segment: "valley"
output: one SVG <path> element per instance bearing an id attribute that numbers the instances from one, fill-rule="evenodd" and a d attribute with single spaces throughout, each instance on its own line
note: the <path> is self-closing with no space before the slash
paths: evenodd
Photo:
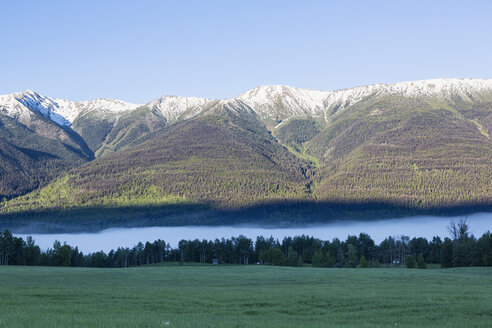
<path id="1" fill-rule="evenodd" d="M 1 3 L 0 100 L 0 328 L 44 328 L 283 327 L 404 328 L 421 327 L 492 328 L 492 42 L 492 1 L 114 1 L 17 1 Z"/>

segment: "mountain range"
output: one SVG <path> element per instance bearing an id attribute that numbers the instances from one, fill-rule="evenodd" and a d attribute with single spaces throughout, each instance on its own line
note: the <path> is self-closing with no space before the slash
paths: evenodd
<path id="1" fill-rule="evenodd" d="M 233 98 L 217 100 L 203 98 L 167 96 L 144 104 L 132 104 L 118 100 L 104 99 L 76 102 L 47 97 L 29 90 L 0 97 L 0 200 L 0 220 L 19 226 L 35 218 L 60 223 L 76 221 L 83 224 L 108 220 L 171 224 L 240 222 L 314 222 L 355 217 L 370 212 L 372 217 L 462 209 L 492 209 L 492 79 L 437 79 L 392 84 L 379 84 L 335 91 L 315 91 L 275 85 L 258 87 Z M 233 214 L 223 220 L 224 212 Z"/>

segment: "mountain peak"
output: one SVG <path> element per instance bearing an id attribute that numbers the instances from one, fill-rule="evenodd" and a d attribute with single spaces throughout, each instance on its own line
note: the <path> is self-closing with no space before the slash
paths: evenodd
<path id="1" fill-rule="evenodd" d="M 284 120 L 293 117 L 309 117 L 318 118 L 328 121 L 331 114 L 370 97 L 376 96 L 395 95 L 409 97 L 437 97 L 451 99 L 457 97 L 470 100 L 476 95 L 481 92 L 492 90 L 492 79 L 448 78 L 433 79 L 402 82 L 387 84 L 375 84 L 331 91 L 312 90 L 297 88 L 286 85 L 264 85 L 256 87 L 244 93 L 232 98 L 219 100 L 221 104 L 232 105 L 236 108 L 254 112 L 264 119 L 270 119 L 274 121 Z M 104 98 L 100 98 L 88 101 L 75 102 L 59 99 L 45 97 L 32 90 L 28 89 L 23 92 L 0 96 L 0 107 L 3 114 L 15 113 L 11 116 L 19 117 L 21 109 L 19 103 L 31 110 L 37 112 L 63 126 L 69 126 L 81 112 L 92 111 L 115 115 L 122 112 L 135 109 L 143 105 L 129 103 L 119 100 Z M 157 111 L 169 122 L 185 119 L 198 115 L 211 105 L 218 101 L 206 98 L 194 97 L 182 97 L 171 95 L 167 95 L 144 105 Z M 25 118 L 31 113 L 23 113 Z"/>
<path id="2" fill-rule="evenodd" d="M 492 90 L 492 79 L 442 78 L 444 79 L 436 79 L 402 82 L 390 84 L 376 84 L 331 91 L 325 91 L 302 89 L 284 85 L 269 85 L 259 86 L 229 100 L 230 101 L 239 101 L 249 106 L 263 118 L 270 118 L 274 120 L 281 120 L 291 117 L 307 116 L 327 119 L 331 108 L 345 108 L 371 96 L 396 95 L 411 97 L 441 97 L 450 98 L 458 96 L 462 99 L 469 99 L 472 95 L 483 91 Z"/>
<path id="3" fill-rule="evenodd" d="M 284 85 L 269 85 L 257 87 L 231 99 L 234 101 L 241 101 L 250 107 L 263 118 L 270 118 L 275 120 L 284 119 L 293 116 L 319 116 L 321 110 L 324 106 L 324 101 L 330 92 L 313 90 L 301 89 Z"/>
<path id="4" fill-rule="evenodd" d="M 94 110 L 106 110 L 113 113 L 117 113 L 138 108 L 143 105 L 139 104 L 135 104 L 126 102 L 121 100 L 105 98 L 98 98 L 93 100 L 87 101 L 82 101 L 77 103 L 83 108 L 83 111 Z"/>
<path id="5" fill-rule="evenodd" d="M 58 103 L 54 100 L 50 98 L 41 95 L 29 89 L 19 94 L 14 95 L 15 99 L 26 107 L 31 111 L 36 112 L 49 119 L 62 126 L 70 126 L 71 122 L 62 115 L 56 112 L 59 107 Z"/>
<path id="6" fill-rule="evenodd" d="M 22 92 L 20 93 L 23 94 L 34 94 L 38 95 L 38 93 L 30 89 L 27 89 Z"/>
<path id="7" fill-rule="evenodd" d="M 196 115 L 201 112 L 204 106 L 214 101 L 207 98 L 193 97 L 184 97 L 168 95 L 155 100 L 147 104 L 148 107 L 161 113 L 165 117 L 168 122 L 172 122 L 177 120 L 181 118 L 188 118 Z"/>
<path id="8" fill-rule="evenodd" d="M 397 93 L 403 93 L 407 95 L 414 96 L 423 95 L 421 96 L 430 95 L 436 95 L 440 94 L 445 97 L 451 93 L 474 92 L 492 89 L 492 79 L 476 79 L 454 78 L 442 78 L 440 79 L 433 79 L 402 82 L 391 84 L 383 84 L 382 87 Z"/>

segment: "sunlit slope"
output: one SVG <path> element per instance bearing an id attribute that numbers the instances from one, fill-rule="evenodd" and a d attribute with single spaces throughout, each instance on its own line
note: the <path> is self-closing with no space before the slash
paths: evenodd
<path id="1" fill-rule="evenodd" d="M 209 113 L 193 119 L 175 124 L 147 136 L 148 140 L 137 140 L 132 147 L 103 157 L 73 170 L 69 171 L 67 175 L 44 188 L 9 203 L 4 207 L 4 211 L 47 209 L 65 209 L 75 207 L 106 206 L 157 205 L 178 202 L 198 203 L 221 208 L 235 208 L 277 200 L 292 199 L 309 199 L 311 195 L 308 187 L 310 175 L 310 169 L 307 163 L 297 158 L 275 140 L 256 117 L 235 112 L 225 107 L 220 107 Z"/>
<path id="2" fill-rule="evenodd" d="M 337 115 L 319 132 L 303 145 L 306 153 L 318 159 L 323 164 L 317 175 L 316 193 L 318 200 L 349 201 L 382 201 L 406 206 L 421 207 L 472 206 L 492 203 L 492 140 L 490 136 L 492 131 L 492 97 L 474 101 L 444 101 L 433 98 L 420 99 L 394 96 L 367 99 Z"/>
<path id="3" fill-rule="evenodd" d="M 96 112 L 91 112 L 85 113 L 77 118 L 74 122 L 73 129 L 83 137 L 97 157 L 117 151 L 140 137 L 165 125 L 165 121 L 160 114 L 147 107 L 143 106 L 133 110 L 120 113 L 116 119 L 112 116 L 108 114 L 104 115 Z"/>

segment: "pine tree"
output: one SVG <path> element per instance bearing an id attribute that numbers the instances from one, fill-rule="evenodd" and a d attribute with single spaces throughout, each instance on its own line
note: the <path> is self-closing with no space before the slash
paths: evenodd
<path id="1" fill-rule="evenodd" d="M 415 260 L 413 255 L 407 255 L 406 258 L 406 267 L 410 269 L 414 269 L 415 267 Z"/>
<path id="2" fill-rule="evenodd" d="M 452 241 L 448 238 L 446 238 L 442 246 L 441 253 L 441 264 L 442 268 L 448 268 L 453 266 L 453 245 Z"/>
<path id="3" fill-rule="evenodd" d="M 419 253 L 417 260 L 417 268 L 420 269 L 427 269 L 427 267 L 422 253 Z"/>

